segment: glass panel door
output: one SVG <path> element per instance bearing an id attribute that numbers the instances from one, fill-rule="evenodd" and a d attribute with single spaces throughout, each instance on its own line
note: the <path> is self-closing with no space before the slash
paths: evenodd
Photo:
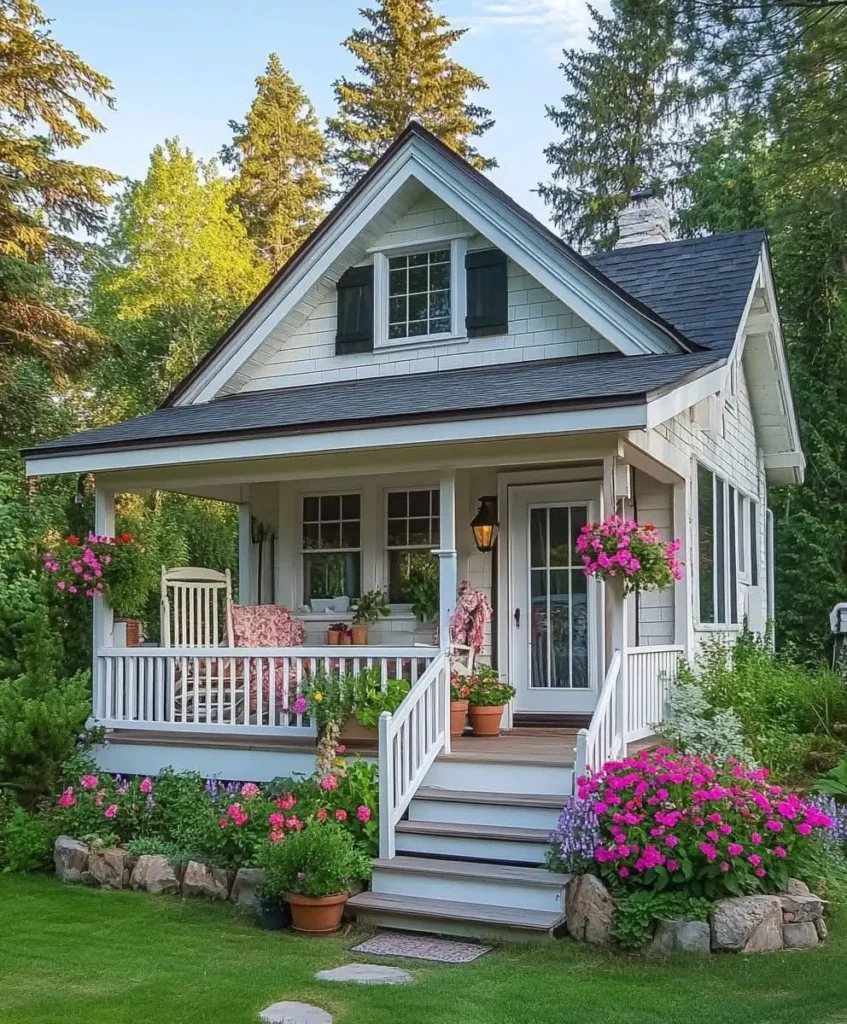
<path id="1" fill-rule="evenodd" d="M 529 508 L 528 526 L 529 536 L 530 650 L 530 689 L 586 689 L 590 687 L 589 672 L 588 630 L 589 612 L 587 579 L 575 550 L 576 539 L 587 518 L 587 505 L 534 505 Z"/>

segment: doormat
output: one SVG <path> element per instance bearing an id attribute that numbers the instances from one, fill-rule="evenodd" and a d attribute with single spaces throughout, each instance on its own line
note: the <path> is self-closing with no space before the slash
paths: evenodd
<path id="1" fill-rule="evenodd" d="M 469 963 L 492 951 L 492 947 L 431 937 L 386 932 L 377 935 L 352 948 L 352 952 L 380 956 L 389 956 L 456 964 Z"/>

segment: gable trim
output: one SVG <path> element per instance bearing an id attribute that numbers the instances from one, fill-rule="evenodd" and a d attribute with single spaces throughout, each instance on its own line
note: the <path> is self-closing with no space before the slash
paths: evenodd
<path id="1" fill-rule="evenodd" d="M 625 354 L 700 349 L 667 322 L 614 283 L 419 125 L 412 124 L 325 220 L 163 404 L 170 406 L 209 400 L 218 393 L 287 313 L 302 299 L 408 179 L 414 177 L 507 254 Z"/>

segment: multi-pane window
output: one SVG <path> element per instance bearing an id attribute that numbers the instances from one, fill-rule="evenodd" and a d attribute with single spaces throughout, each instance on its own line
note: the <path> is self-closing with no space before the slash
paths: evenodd
<path id="1" fill-rule="evenodd" d="M 738 587 L 740 578 L 756 585 L 758 580 L 756 525 L 756 506 L 720 477 L 699 464 L 697 477 L 698 501 L 699 622 L 723 625 L 737 625 L 740 618 Z"/>
<path id="2" fill-rule="evenodd" d="M 404 603 L 411 600 L 409 585 L 411 578 L 425 576 L 436 580 L 438 573 L 438 559 L 430 552 L 440 544 L 439 489 L 391 491 L 387 495 L 386 546 L 388 558 L 389 600 L 398 603 Z"/>
<path id="3" fill-rule="evenodd" d="M 389 301 L 388 334 L 390 340 L 448 333 L 451 329 L 451 253 L 449 248 L 427 252 L 391 257 L 389 261 Z"/>
<path id="4" fill-rule="evenodd" d="M 361 594 L 361 500 L 358 494 L 307 496 L 303 498 L 302 537 L 304 600 L 308 602 L 314 599 L 330 599 L 343 596 L 354 598 Z"/>

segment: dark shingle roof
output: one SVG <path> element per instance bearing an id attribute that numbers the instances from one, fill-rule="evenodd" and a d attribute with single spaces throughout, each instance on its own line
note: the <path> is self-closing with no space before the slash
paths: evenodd
<path id="1" fill-rule="evenodd" d="M 28 452 L 35 457 L 81 451 L 139 448 L 258 435 L 277 435 L 433 418 L 440 420 L 492 413 L 533 411 L 565 406 L 619 405 L 635 402 L 718 363 L 721 357 L 712 351 L 687 354 L 632 356 L 615 355 L 525 362 L 399 376 L 363 379 L 250 393 L 196 405 L 163 408 L 136 419 L 40 444 Z"/>
<path id="2" fill-rule="evenodd" d="M 716 351 L 726 351 L 732 346 L 752 284 L 765 234 L 761 228 L 740 232 L 653 245 L 646 245 L 590 255 L 589 261 L 621 287 L 648 306 L 694 342 Z"/>

